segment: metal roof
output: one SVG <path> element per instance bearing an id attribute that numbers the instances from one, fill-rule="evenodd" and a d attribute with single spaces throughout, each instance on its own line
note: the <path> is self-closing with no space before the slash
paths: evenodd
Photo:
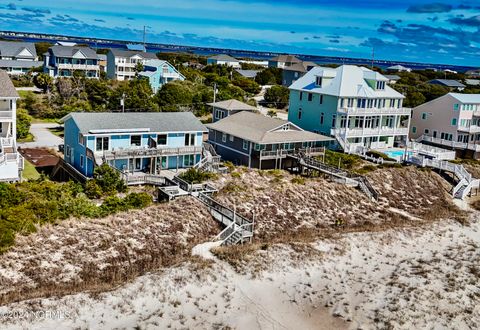
<path id="1" fill-rule="evenodd" d="M 11 80 L 6 71 L 0 70 L 0 98 L 19 98 L 19 96 Z"/>
<path id="2" fill-rule="evenodd" d="M 303 130 L 297 126 L 287 121 L 258 114 L 246 111 L 242 111 L 227 117 L 221 120 L 211 124 L 207 124 L 207 128 L 235 136 L 239 138 L 260 144 L 268 144 L 294 142 L 325 141 L 333 141 L 334 139 L 329 137 Z M 284 131 L 281 127 L 289 123 L 290 129 Z"/>
<path id="3" fill-rule="evenodd" d="M 466 87 L 466 86 L 458 81 L 454 80 L 446 79 L 435 79 L 428 82 L 431 84 L 436 84 L 443 85 L 449 87 L 458 87 L 462 88 Z"/>
<path id="4" fill-rule="evenodd" d="M 220 109 L 224 110 L 233 111 L 257 111 L 257 108 L 242 102 L 234 99 L 230 99 L 230 100 L 221 101 L 213 103 L 207 103 L 207 105 Z"/>
<path id="5" fill-rule="evenodd" d="M 139 56 L 143 58 L 144 59 L 158 59 L 156 55 L 157 54 L 151 53 L 146 52 L 131 50 L 111 49 L 110 51 L 112 52 L 115 57 L 125 57 L 129 58 L 135 56 Z"/>
<path id="6" fill-rule="evenodd" d="M 473 104 L 480 104 L 480 94 L 471 94 L 451 93 L 447 94 L 451 96 L 452 96 L 460 102 L 462 103 Z"/>
<path id="7" fill-rule="evenodd" d="M 32 58 L 32 59 L 37 57 L 36 49 L 34 43 L 24 42 L 18 42 L 0 41 L 0 58 L 3 57 L 18 57 L 18 56 L 22 51 L 26 49 L 26 50 L 33 55 L 29 56 L 28 57 L 28 58 Z"/>
<path id="8" fill-rule="evenodd" d="M 274 62 L 295 63 L 301 63 L 302 61 L 296 57 L 292 55 L 279 55 L 268 60 Z"/>
<path id="9" fill-rule="evenodd" d="M 241 75 L 242 76 L 248 78 L 255 78 L 256 76 L 261 70 L 248 70 L 236 69 L 235 71 Z"/>
<path id="10" fill-rule="evenodd" d="M 87 134 L 93 131 L 112 131 L 125 132 L 143 130 L 147 132 L 207 132 L 206 128 L 191 112 L 141 112 L 119 113 L 97 113 L 75 112 L 69 114 L 61 119 L 62 123 L 70 119 L 74 120 L 82 134 Z"/>
<path id="11" fill-rule="evenodd" d="M 68 46 L 55 45 L 55 46 L 50 47 L 49 50 L 53 55 L 57 57 L 68 58 L 73 58 L 73 57 L 76 53 L 80 51 L 87 59 L 98 59 L 98 57 L 95 51 L 91 48 L 90 47 Z"/>
<path id="12" fill-rule="evenodd" d="M 307 72 L 305 75 L 293 83 L 289 88 L 292 90 L 296 90 L 340 97 L 352 97 L 356 98 L 360 97 L 371 98 L 404 98 L 404 96 L 387 85 L 383 90 L 375 90 L 367 83 L 366 79 L 370 79 L 380 81 L 389 81 L 386 77 L 367 68 L 350 65 L 343 65 L 337 68 L 316 67 Z M 316 86 L 316 77 L 320 77 L 329 82 L 322 86 Z"/>

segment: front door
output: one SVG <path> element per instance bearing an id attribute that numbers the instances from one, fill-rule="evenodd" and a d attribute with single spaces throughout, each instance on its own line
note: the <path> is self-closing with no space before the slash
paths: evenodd
<path id="1" fill-rule="evenodd" d="M 140 171 L 141 169 L 141 158 L 136 158 L 134 159 L 129 159 L 129 166 L 130 172 Z"/>

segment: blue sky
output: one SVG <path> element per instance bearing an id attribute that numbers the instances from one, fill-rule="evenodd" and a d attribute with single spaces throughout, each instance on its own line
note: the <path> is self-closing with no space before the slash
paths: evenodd
<path id="1" fill-rule="evenodd" d="M 0 0 L 0 29 L 7 30 L 48 33 L 141 41 L 143 26 L 147 26 L 147 41 L 154 42 L 213 47 L 353 57 L 371 57 L 372 46 L 378 59 L 480 66 L 480 0 L 449 1 L 409 0 L 328 0 L 156 0 L 72 0 L 50 1 L 26 0 Z"/>

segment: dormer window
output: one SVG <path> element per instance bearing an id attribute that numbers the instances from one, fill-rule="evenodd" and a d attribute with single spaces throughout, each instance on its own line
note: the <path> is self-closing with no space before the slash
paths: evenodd
<path id="1" fill-rule="evenodd" d="M 322 85 L 322 78 L 321 76 L 317 76 L 316 79 L 316 86 L 317 86 L 321 87 Z"/>
<path id="2" fill-rule="evenodd" d="M 376 84 L 376 89 L 379 90 L 384 90 L 385 88 L 385 82 L 383 81 L 377 81 Z"/>

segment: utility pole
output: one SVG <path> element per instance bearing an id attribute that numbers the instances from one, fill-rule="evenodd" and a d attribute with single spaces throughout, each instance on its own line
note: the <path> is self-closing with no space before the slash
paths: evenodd
<path id="1" fill-rule="evenodd" d="M 217 102 L 216 101 L 217 88 L 217 84 L 215 82 L 214 84 L 214 90 L 213 103 Z"/>
<path id="2" fill-rule="evenodd" d="M 122 108 L 122 112 L 125 112 L 125 93 L 123 93 L 122 96 L 120 103 L 121 103 Z"/>

